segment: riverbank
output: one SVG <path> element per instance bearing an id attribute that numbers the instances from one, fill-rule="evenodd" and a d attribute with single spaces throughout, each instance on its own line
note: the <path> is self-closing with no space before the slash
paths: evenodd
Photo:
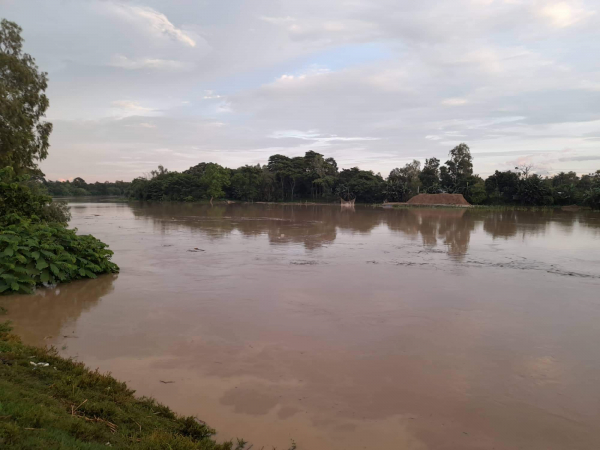
<path id="1" fill-rule="evenodd" d="M 10 333 L 10 327 L 6 324 L 0 324 L 0 447 L 4 449 L 40 449 L 44 448 L 97 449 L 109 447 L 123 449 L 224 450 L 243 449 L 245 444 L 242 440 L 235 444 L 228 442 L 220 444 L 212 439 L 216 432 L 197 418 L 179 416 L 167 407 L 147 398 L 135 398 L 133 390 L 109 375 L 90 370 L 81 363 L 60 357 L 54 349 L 43 349 L 22 344 L 17 336 Z"/>

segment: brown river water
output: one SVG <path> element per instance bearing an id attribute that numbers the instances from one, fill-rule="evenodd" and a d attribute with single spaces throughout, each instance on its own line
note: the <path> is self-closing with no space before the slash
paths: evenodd
<path id="1" fill-rule="evenodd" d="M 28 344 L 56 346 L 62 352 L 129 383 L 141 395 L 153 396 L 181 413 L 194 415 L 218 430 L 217 440 L 244 437 L 255 449 L 288 449 L 293 438 L 299 450 L 344 449 L 468 449 L 600 449 L 600 214 L 587 212 L 504 212 L 457 209 L 392 209 L 335 206 L 231 205 L 72 203 L 72 225 L 109 243 L 122 273 L 39 290 L 33 295 L 0 298 L 18 332 Z"/>

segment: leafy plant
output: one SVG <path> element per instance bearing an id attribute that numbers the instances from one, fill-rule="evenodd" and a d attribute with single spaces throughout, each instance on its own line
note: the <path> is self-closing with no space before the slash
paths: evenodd
<path id="1" fill-rule="evenodd" d="M 90 235 L 76 235 L 76 229 L 67 229 L 58 224 L 33 223 L 28 219 L 13 215 L 9 218 L 13 224 L 0 228 L 0 294 L 13 292 L 30 293 L 35 286 L 48 285 L 84 278 L 94 278 L 101 273 L 115 273 L 119 271 L 118 266 L 109 260 L 113 254 L 104 243 Z"/>
<path id="2" fill-rule="evenodd" d="M 60 223 L 66 225 L 70 218 L 69 207 L 64 203 L 53 203 L 52 198 L 44 193 L 35 183 L 30 182 L 28 176 L 16 176 L 13 167 L 0 168 L 0 226 L 8 224 L 10 216 L 13 214 L 29 218 L 33 221 L 52 222 Z"/>

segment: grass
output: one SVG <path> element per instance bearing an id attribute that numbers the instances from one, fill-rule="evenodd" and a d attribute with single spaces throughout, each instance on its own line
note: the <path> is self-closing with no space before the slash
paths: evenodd
<path id="1" fill-rule="evenodd" d="M 180 417 L 168 408 L 149 398 L 135 398 L 133 390 L 109 375 L 89 370 L 81 363 L 60 357 L 54 348 L 44 349 L 24 345 L 17 336 L 11 334 L 8 323 L 0 324 L 0 449 L 105 449 L 109 447 L 121 449 L 218 450 L 244 449 L 246 445 L 245 441 L 217 443 L 213 438 L 215 431 L 194 417 Z"/>

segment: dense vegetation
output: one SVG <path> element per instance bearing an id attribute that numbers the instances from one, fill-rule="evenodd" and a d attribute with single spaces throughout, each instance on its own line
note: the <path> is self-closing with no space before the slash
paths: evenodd
<path id="1" fill-rule="evenodd" d="M 52 128 L 51 124 L 41 121 L 49 102 L 44 93 L 47 86 L 46 73 L 39 73 L 32 56 L 22 53 L 21 29 L 14 23 L 2 20 L 0 27 L 0 138 L 0 224 L 0 294 L 14 292 L 29 293 L 37 286 L 69 281 L 80 278 L 95 278 L 98 274 L 116 272 L 119 268 L 110 261 L 112 254 L 106 245 L 92 236 L 77 235 L 76 231 L 65 228 L 70 217 L 68 207 L 62 203 L 55 203 L 38 180 L 41 175 L 36 163 L 48 155 L 48 137 Z"/>
<path id="2" fill-rule="evenodd" d="M 122 181 L 110 182 L 99 182 L 87 184 L 82 178 L 77 177 L 72 181 L 47 181 L 43 179 L 41 181 L 47 192 L 54 197 L 70 197 L 93 196 L 126 196 L 131 183 Z"/>
<path id="3" fill-rule="evenodd" d="M 218 444 L 210 437 L 216 432 L 194 417 L 180 417 L 166 407 L 146 398 L 139 399 L 134 397 L 134 391 L 110 376 L 88 370 L 83 364 L 59 357 L 55 351 L 23 345 L 16 336 L 10 334 L 8 324 L 0 324 L 0 449 L 105 449 L 109 447 L 120 449 L 231 450 L 235 446 L 230 442 Z M 236 449 L 245 448 L 244 442 L 239 440 Z"/>
<path id="4" fill-rule="evenodd" d="M 146 177 L 136 178 L 125 190 L 128 196 L 135 199 L 161 201 L 193 201 L 222 197 L 235 200 L 250 201 L 331 201 L 354 198 L 359 202 L 369 203 L 392 202 L 404 202 L 418 193 L 461 193 L 472 204 L 510 204 L 532 206 L 583 204 L 600 209 L 600 171 L 579 177 L 575 172 L 560 173 L 551 177 L 543 177 L 531 173 L 531 167 L 520 167 L 512 171 L 496 172 L 485 180 L 473 173 L 473 159 L 467 144 L 461 144 L 450 151 L 449 158 L 443 166 L 437 158 L 426 159 L 424 167 L 417 159 L 403 167 L 392 170 L 386 180 L 379 174 L 354 168 L 339 171 L 336 161 L 313 151 L 307 152 L 304 157 L 291 158 L 281 155 L 274 155 L 270 157 L 267 165 L 245 166 L 235 169 L 229 169 L 213 163 L 201 163 L 183 172 L 172 172 L 161 166 Z"/>
<path id="5" fill-rule="evenodd" d="M 8 167 L 0 171 L 0 237 L 0 293 L 20 292 L 27 293 L 37 286 L 69 281 L 81 278 L 95 278 L 98 274 L 118 272 L 118 267 L 110 261 L 113 254 L 104 243 L 89 235 L 77 235 L 75 230 L 67 229 L 65 225 L 69 218 L 69 213 L 65 204 L 51 202 L 52 198 L 43 193 L 35 192 L 36 183 L 31 189 L 27 182 L 27 176 L 15 176 L 13 169 Z"/>

